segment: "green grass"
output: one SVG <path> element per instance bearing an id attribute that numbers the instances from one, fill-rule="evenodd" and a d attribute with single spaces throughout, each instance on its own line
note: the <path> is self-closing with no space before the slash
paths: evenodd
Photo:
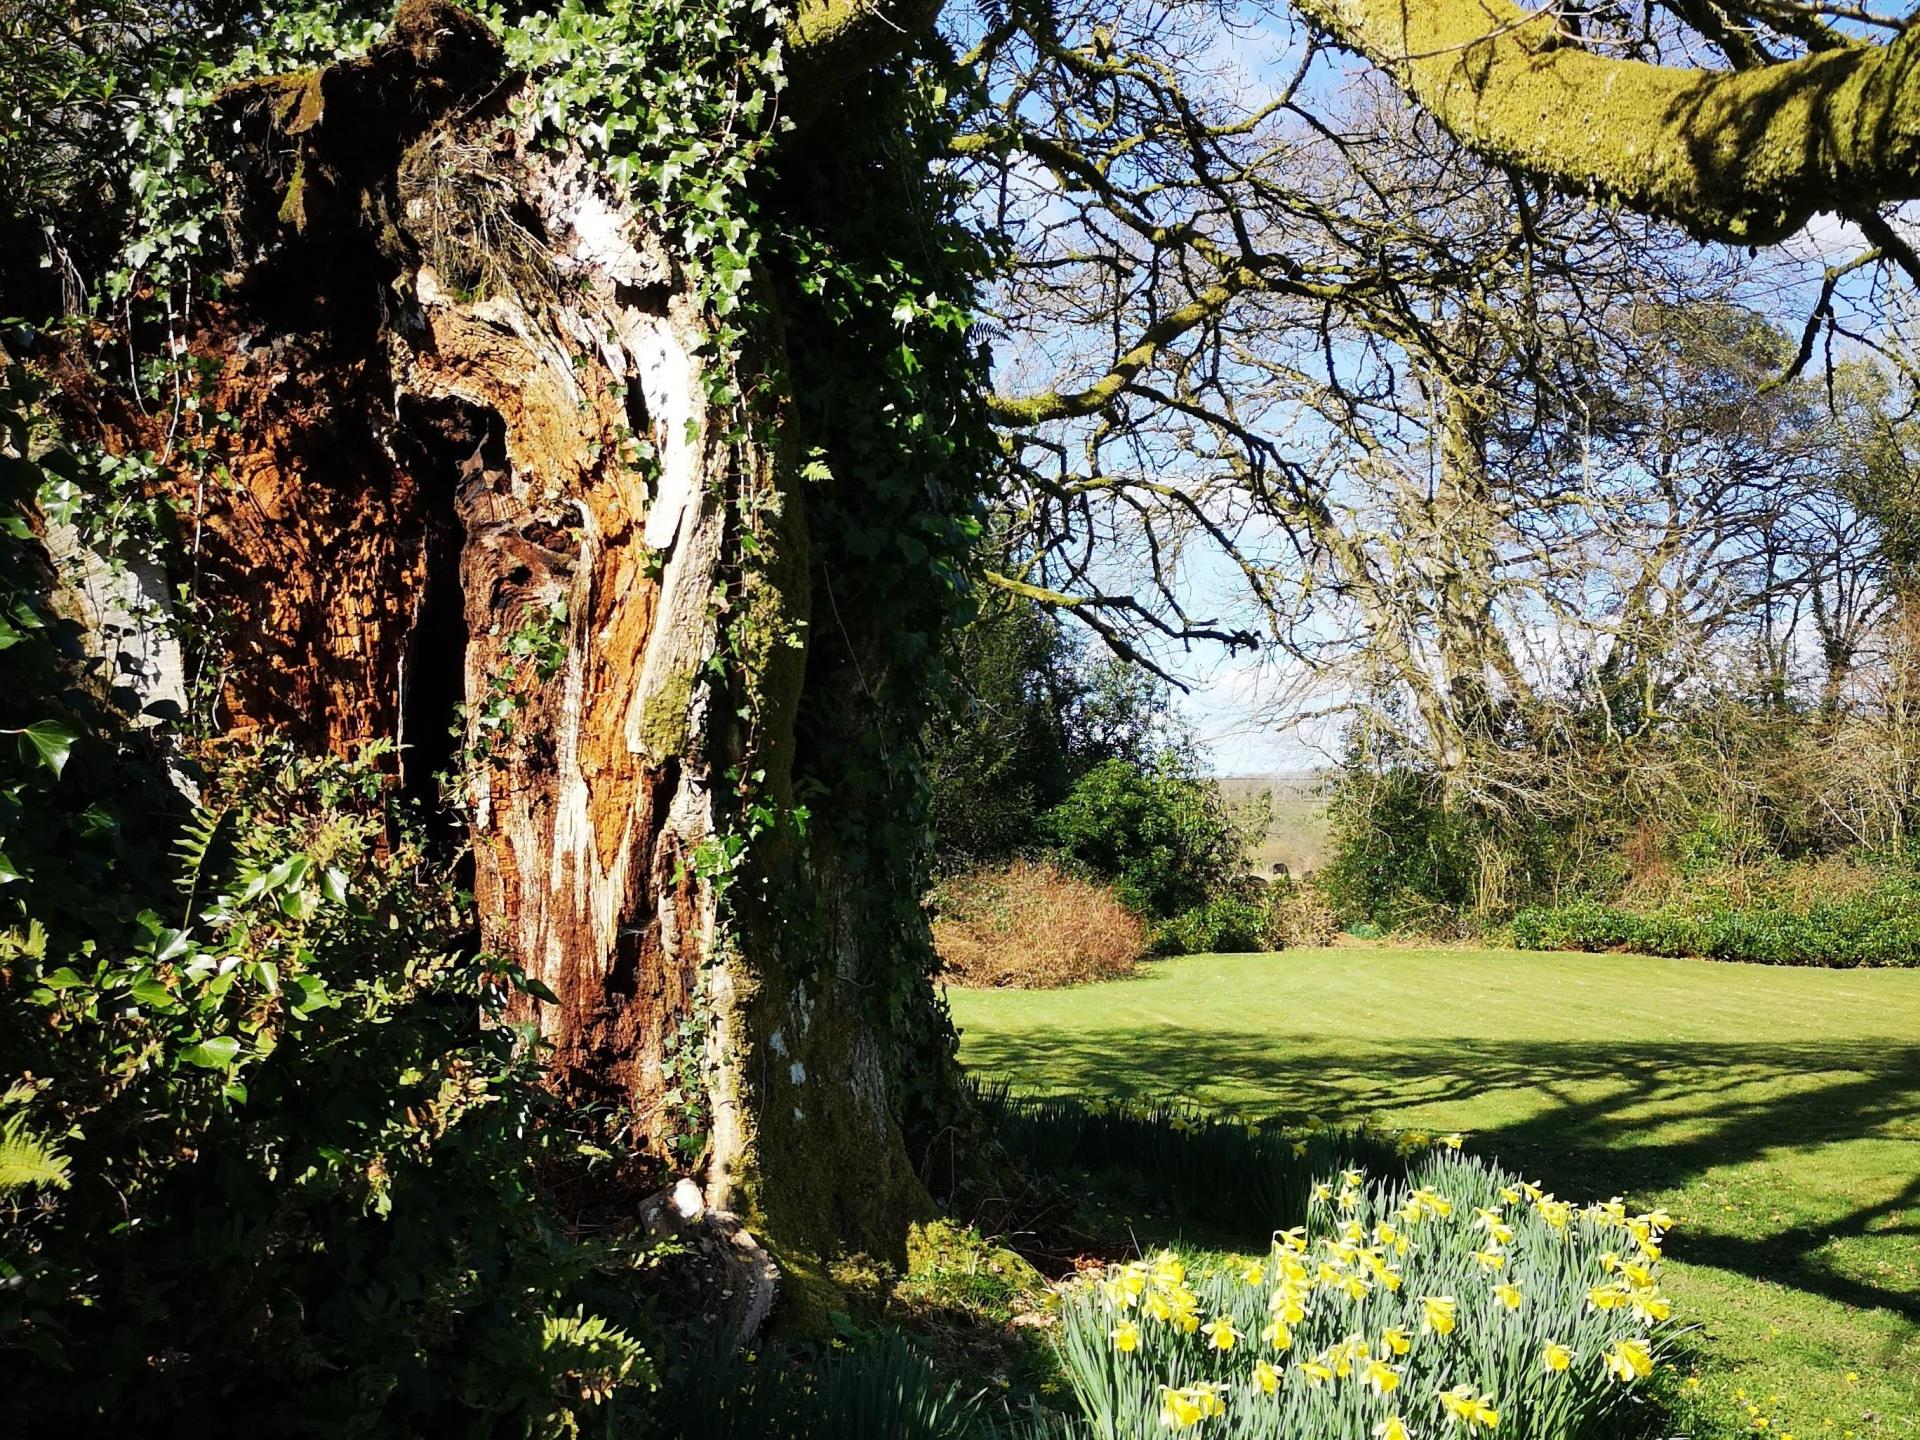
<path id="1" fill-rule="evenodd" d="M 1800 970 L 1639 957 L 1349 948 L 1271 956 L 1196 957 L 1156 964 L 1133 980 L 1053 992 L 953 992 L 965 1062 L 1031 1091 L 1180 1097 L 1251 1116 L 1287 1115 L 1468 1132 L 1470 1145 L 1578 1200 L 1624 1194 L 1639 1206 L 1665 1205 L 1679 1218 L 1669 1284 L 1686 1317 L 1704 1326 L 1695 1434 L 1748 1432 L 1750 1402 L 1772 1416 L 1772 1436 L 1920 1436 L 1920 972 Z"/>

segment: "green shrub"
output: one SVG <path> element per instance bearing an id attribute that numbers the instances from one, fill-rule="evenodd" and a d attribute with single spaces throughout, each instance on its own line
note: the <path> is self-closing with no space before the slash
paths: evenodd
<path id="1" fill-rule="evenodd" d="M 1196 774 L 1190 761 L 1170 750 L 1146 768 L 1118 759 L 1097 765 L 1078 780 L 1066 800 L 1041 817 L 1041 837 L 1065 857 L 1114 884 L 1124 903 L 1144 915 L 1165 920 L 1201 906 L 1223 890 L 1242 868 L 1246 843 L 1215 783 Z"/>
<path id="2" fill-rule="evenodd" d="M 1512 937 L 1518 948 L 1536 950 L 1624 950 L 1664 956 L 1708 958 L 1766 964 L 1840 967 L 1920 965 L 1920 882 L 1911 871 L 1889 868 L 1872 890 L 1798 908 L 1773 899 L 1742 906 L 1709 896 L 1643 911 L 1587 899 L 1520 911 L 1512 923 Z"/>
<path id="3" fill-rule="evenodd" d="M 1316 888 L 1283 881 L 1270 884 L 1246 879 L 1233 882 L 1192 909 L 1155 927 L 1150 941 L 1152 953 L 1163 956 L 1263 952 L 1329 944 L 1338 929 L 1336 918 Z"/>
<path id="4" fill-rule="evenodd" d="M 1506 1434 L 1533 1440 L 1613 1440 L 1647 1430 L 1653 1412 L 1637 1403 L 1637 1385 L 1671 1345 L 1670 1305 L 1656 1288 L 1663 1215 L 1629 1217 L 1617 1202 L 1578 1210 L 1475 1159 L 1435 1156 L 1404 1178 L 1369 1178 L 1360 1166 L 1326 1174 L 1314 1190 L 1305 1228 L 1281 1232 L 1263 1257 L 1203 1265 L 1170 1253 L 1112 1268 L 1075 1286 L 1063 1305 L 1060 1353 L 1092 1436 L 1140 1436 L 1186 1431 L 1233 1440 L 1405 1440 L 1409 1436 Z"/>
<path id="5" fill-rule="evenodd" d="M 1231 890 L 1208 897 L 1199 905 L 1156 927 L 1150 945 L 1155 955 L 1186 955 L 1216 953 L 1250 953 L 1271 949 L 1268 938 L 1270 916 L 1268 907 L 1258 898 Z"/>
<path id="6" fill-rule="evenodd" d="M 1330 800 L 1331 844 L 1329 864 L 1314 877 L 1341 920 L 1349 924 L 1372 922 L 1387 930 L 1446 928 L 1457 914 L 1475 904 L 1479 867 L 1475 826 L 1465 813 L 1444 803 L 1437 779 L 1400 767 L 1380 773 L 1355 770 L 1341 774 Z"/>
<path id="7" fill-rule="evenodd" d="M 594 1268 L 638 1263 L 614 1248 L 570 1244 L 535 1178 L 571 1150 L 527 1048 L 494 1017 L 520 980 L 471 948 L 453 893 L 389 804 L 387 781 L 369 767 L 272 750 L 228 754 L 183 847 L 179 925 L 147 910 L 117 943 L 110 920 L 97 940 L 43 925 L 28 907 L 63 886 L 59 858 L 16 848 L 18 908 L 0 920 L 0 1045 L 14 1127 L 59 1138 L 71 1180 L 19 1210 L 0 1245 L 0 1366 L 10 1405 L 44 1423 L 169 1435 L 184 1415 L 229 1411 L 277 1433 L 547 1433 L 620 1393 L 644 1397 L 652 1367 L 626 1329 L 584 1307 Z M 54 799 L 21 783 L 14 800 Z"/>

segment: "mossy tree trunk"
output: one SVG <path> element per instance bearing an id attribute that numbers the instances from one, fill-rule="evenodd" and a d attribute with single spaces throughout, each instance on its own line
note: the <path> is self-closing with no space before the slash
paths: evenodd
<path id="1" fill-rule="evenodd" d="M 888 1038 L 866 1003 L 900 938 L 868 929 L 865 896 L 911 877 L 853 876 L 829 837 L 792 821 L 792 768 L 803 684 L 845 684 L 830 671 L 808 680 L 812 585 L 800 441 L 777 312 L 722 357 L 703 310 L 653 222 L 599 185 L 582 155 L 533 147 L 505 106 L 514 84 L 486 27 L 444 4 L 411 3 L 367 57 L 234 88 L 217 101 L 218 130 L 234 137 L 224 179 L 241 275 L 190 341 L 215 375 L 208 407 L 234 417 L 222 451 L 234 482 L 205 505 L 200 565 L 235 634 L 223 695 L 234 729 L 273 729 L 333 749 L 397 740 L 397 784 L 427 800 L 463 796 L 481 943 L 537 982 L 512 1019 L 539 1034 L 560 1092 L 625 1114 L 647 1146 L 702 1183 L 710 1206 L 737 1211 L 801 1267 L 838 1249 L 897 1255 L 928 1201 L 908 1161 L 890 1092 Z M 744 405 L 716 408 L 714 367 L 725 364 Z M 759 831 L 738 861 L 728 840 Z"/>

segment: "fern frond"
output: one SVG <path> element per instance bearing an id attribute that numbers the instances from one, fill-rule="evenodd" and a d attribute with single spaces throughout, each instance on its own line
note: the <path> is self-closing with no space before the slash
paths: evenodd
<path id="1" fill-rule="evenodd" d="M 196 889 L 224 813 L 196 805 L 190 818 L 183 826 L 172 848 L 174 857 L 180 868 L 179 885 L 183 892 L 190 894 Z"/>
<path id="2" fill-rule="evenodd" d="M 183 826 L 172 848 L 174 858 L 179 867 L 178 886 L 187 899 L 186 916 L 183 927 L 190 922 L 203 878 L 215 840 L 228 813 L 226 809 L 213 810 L 203 806 L 195 806 L 191 817 Z"/>
<path id="3" fill-rule="evenodd" d="M 54 1144 L 27 1131 L 24 1117 L 16 1116 L 0 1125 L 0 1196 L 15 1190 L 36 1186 L 64 1189 L 70 1182 L 70 1164 Z"/>

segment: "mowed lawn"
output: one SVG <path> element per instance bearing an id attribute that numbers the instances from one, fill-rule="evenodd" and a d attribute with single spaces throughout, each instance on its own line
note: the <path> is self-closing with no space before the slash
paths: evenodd
<path id="1" fill-rule="evenodd" d="M 1447 949 L 1343 948 L 1265 956 L 1206 956 L 1156 963 L 1135 979 L 1053 992 L 953 991 L 965 1063 L 1030 1091 L 1178 1096 L 1250 1117 L 1303 1116 L 1468 1132 L 1470 1148 L 1496 1157 L 1572 1199 L 1625 1195 L 1639 1206 L 1664 1205 L 1678 1218 L 1668 1282 L 1685 1318 L 1704 1326 L 1697 1401 L 1710 1431 L 1754 1433 L 1749 1404 L 1768 1417 L 1771 1436 L 1920 1436 L 1920 972 L 1804 970 L 1684 960 Z"/>

